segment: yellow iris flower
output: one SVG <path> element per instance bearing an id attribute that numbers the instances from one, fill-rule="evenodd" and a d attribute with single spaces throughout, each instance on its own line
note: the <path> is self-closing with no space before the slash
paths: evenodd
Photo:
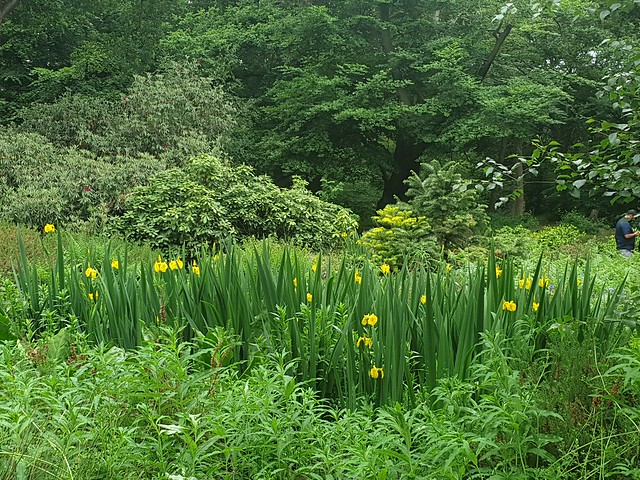
<path id="1" fill-rule="evenodd" d="M 158 258 L 154 263 L 154 269 L 156 273 L 162 272 L 162 273 L 166 272 L 168 268 L 168 264 L 161 259 L 161 256 L 158 256 Z"/>
<path id="2" fill-rule="evenodd" d="M 373 342 L 372 338 L 370 338 L 366 336 L 363 336 L 359 337 L 356 344 L 356 348 L 358 348 L 363 344 L 365 347 L 372 348 Z"/>
<path id="3" fill-rule="evenodd" d="M 383 379 L 384 377 L 384 372 L 383 368 L 376 368 L 375 363 L 371 369 L 370 368 L 369 374 L 371 378 L 376 379 L 380 378 Z"/>
<path id="4" fill-rule="evenodd" d="M 503 301 L 502 309 L 510 312 L 514 312 L 515 311 L 517 307 L 515 302 L 513 301 Z"/>
<path id="5" fill-rule="evenodd" d="M 376 325 L 378 321 L 378 317 L 374 314 L 370 314 L 364 315 L 364 316 L 361 322 L 363 326 L 367 325 L 372 326 L 372 327 Z"/>
<path id="6" fill-rule="evenodd" d="M 87 278 L 95 279 L 98 275 L 98 271 L 90 266 L 90 264 L 88 264 L 88 266 L 86 270 L 85 269 L 85 274 Z"/>

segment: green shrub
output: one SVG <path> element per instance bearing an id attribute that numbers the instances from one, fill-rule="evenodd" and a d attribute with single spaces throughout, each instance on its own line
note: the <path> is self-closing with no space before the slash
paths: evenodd
<path id="1" fill-rule="evenodd" d="M 489 224 L 489 219 L 486 213 L 486 205 L 480 204 L 478 191 L 472 188 L 472 182 L 463 180 L 456 163 L 452 162 L 442 166 L 436 159 L 428 163 L 422 163 L 420 174 L 413 173 L 405 182 L 409 187 L 407 193 L 409 207 L 416 215 L 425 217 L 432 227 L 432 231 L 445 248 L 464 247 L 480 236 L 485 234 Z"/>
<path id="2" fill-rule="evenodd" d="M 521 258 L 526 257 L 536 247 L 536 243 L 532 236 L 532 232 L 523 226 L 504 226 L 494 232 L 493 239 L 496 252 L 502 255 L 508 255 L 512 257 Z"/>
<path id="3" fill-rule="evenodd" d="M 226 210 L 216 200 L 207 188 L 187 178 L 181 169 L 173 168 L 160 173 L 153 177 L 148 185 L 135 188 L 125 201 L 125 213 L 115 224 L 128 238 L 147 242 L 154 247 L 164 249 L 184 245 L 192 254 L 205 245 L 220 241 L 234 235 L 235 231 L 226 215 Z"/>
<path id="4" fill-rule="evenodd" d="M 603 230 L 612 229 L 603 222 L 598 220 L 593 220 L 576 211 L 571 211 L 563 214 L 560 223 L 563 225 L 570 225 L 575 227 L 582 232 L 593 236 Z"/>
<path id="5" fill-rule="evenodd" d="M 112 156 L 97 156 L 88 151 L 56 146 L 40 135 L 7 131 L 0 133 L 0 175 L 6 187 L 1 194 L 3 200 L 0 215 L 5 220 L 26 225 L 40 227 L 47 223 L 65 224 L 97 218 L 96 223 L 103 223 L 106 214 L 119 209 L 125 192 L 137 184 L 145 183 L 150 175 L 165 168 L 164 163 L 147 155 L 134 157 Z"/>
<path id="6" fill-rule="evenodd" d="M 453 162 L 442 167 L 438 161 L 434 160 L 429 163 L 423 163 L 420 175 L 414 172 L 405 182 L 409 187 L 407 192 L 408 202 L 399 202 L 394 206 L 388 206 L 378 212 L 378 216 L 372 219 L 380 226 L 365 232 L 362 243 L 371 249 L 376 260 L 384 261 L 394 266 L 402 265 L 402 256 L 437 257 L 443 248 L 448 251 L 457 248 L 467 247 L 485 233 L 490 222 L 485 211 L 486 207 L 478 202 L 478 192 L 471 188 L 471 182 L 463 180 Z M 435 245 L 440 242 L 440 249 Z"/>
<path id="7" fill-rule="evenodd" d="M 54 143 L 63 146 L 77 146 L 102 155 L 128 154 L 133 156 L 143 153 L 161 158 L 171 165 L 179 165 L 195 154 L 209 152 L 216 149 L 230 126 L 234 124 L 234 109 L 226 94 L 209 79 L 199 75 L 196 63 L 177 64 L 171 63 L 155 74 L 135 77 L 132 85 L 123 98 L 109 99 L 79 95 L 66 95 L 53 104 L 35 104 L 20 111 L 23 121 L 21 128 L 25 131 L 40 133 Z"/>
<path id="8" fill-rule="evenodd" d="M 558 248 L 573 245 L 579 245 L 584 236 L 584 234 L 576 227 L 572 225 L 561 224 L 557 226 L 548 226 L 538 231 L 532 233 L 532 237 L 537 243 L 540 248 L 546 251 L 552 251 Z"/>
<path id="9" fill-rule="evenodd" d="M 279 189 L 267 176 L 256 176 L 251 167 L 245 166 L 234 167 L 212 155 L 201 155 L 196 157 L 183 169 L 172 169 L 153 178 L 149 186 L 135 189 L 127 199 L 124 214 L 117 223 L 122 231 L 130 238 L 149 241 L 155 246 L 163 248 L 185 244 L 191 248 L 218 241 L 230 236 L 245 238 L 250 236 L 261 238 L 273 236 L 299 244 L 320 248 L 330 247 L 343 233 L 352 231 L 356 225 L 355 220 L 346 209 L 320 200 L 307 190 L 304 182 L 297 179 L 291 189 Z"/>
<path id="10" fill-rule="evenodd" d="M 435 258 L 438 253 L 438 246 L 430 226 L 425 217 L 418 217 L 410 210 L 405 210 L 398 206 L 387 205 L 384 209 L 378 210 L 378 216 L 371 217 L 378 226 L 364 233 L 359 242 L 370 250 L 374 261 L 378 264 L 387 263 L 393 270 L 401 267 L 406 259 L 419 258 Z"/>
<path id="11" fill-rule="evenodd" d="M 514 227 L 521 226 L 530 230 L 537 230 L 540 226 L 539 221 L 530 213 L 526 212 L 521 215 L 500 212 L 496 212 L 490 215 L 491 225 L 494 230 L 499 230 L 503 227 Z"/>

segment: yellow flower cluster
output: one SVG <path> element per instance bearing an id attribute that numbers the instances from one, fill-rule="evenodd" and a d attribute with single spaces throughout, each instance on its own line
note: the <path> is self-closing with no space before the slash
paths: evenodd
<path id="1" fill-rule="evenodd" d="M 91 300 L 97 300 L 98 296 L 99 296 L 99 292 L 97 290 L 94 295 L 94 293 L 90 293 L 88 294 L 88 298 Z"/>
<path id="2" fill-rule="evenodd" d="M 192 273 L 199 276 L 200 274 L 200 269 L 198 265 L 197 264 L 196 260 L 193 260 L 192 266 L 191 269 Z"/>
<path id="3" fill-rule="evenodd" d="M 171 270 L 176 270 L 184 268 L 184 263 L 180 257 L 169 261 L 168 263 L 162 259 L 160 254 L 157 259 L 154 263 L 154 271 L 157 273 L 163 273 L 170 269 Z M 195 260 L 194 263 L 195 266 Z M 193 272 L 193 266 L 192 269 Z"/>
<path id="4" fill-rule="evenodd" d="M 386 275 L 390 273 L 390 267 L 387 263 L 383 263 L 380 267 L 381 271 L 384 275 Z"/>
<path id="5" fill-rule="evenodd" d="M 524 277 L 519 280 L 519 287 L 520 289 L 525 288 L 528 290 L 530 290 L 532 285 L 532 279 L 531 277 L 527 277 L 527 278 Z"/>
<path id="6" fill-rule="evenodd" d="M 449 274 L 451 270 L 451 264 L 447 264 L 445 268 L 446 273 Z"/>
<path id="7" fill-rule="evenodd" d="M 496 277 L 497 278 L 501 278 L 503 271 L 500 266 L 496 265 L 495 269 Z"/>
<path id="8" fill-rule="evenodd" d="M 375 314 L 371 313 L 363 316 L 363 318 L 361 322 L 363 326 L 367 326 L 374 327 L 378 322 L 378 318 Z M 373 338 L 364 335 L 359 337 L 356 343 L 356 348 L 358 348 L 362 345 L 371 349 L 373 346 Z M 369 376 L 374 379 L 384 378 L 384 372 L 382 368 L 379 368 L 374 365 L 369 371 Z"/>
<path id="9" fill-rule="evenodd" d="M 426 304 L 427 300 L 427 298 L 425 294 L 423 294 L 422 296 L 421 294 L 420 301 L 423 305 Z"/>
<path id="10" fill-rule="evenodd" d="M 356 348 L 359 348 L 363 343 L 365 347 L 372 348 L 373 344 L 373 339 L 364 335 L 360 337 L 359 337 L 356 343 Z"/>
<path id="11" fill-rule="evenodd" d="M 44 233 L 55 233 L 56 230 L 54 225 L 52 224 L 46 224 L 44 227 Z"/>
<path id="12" fill-rule="evenodd" d="M 314 263 L 311 268 L 313 272 L 316 272 L 317 270 L 317 263 Z"/>
<path id="13" fill-rule="evenodd" d="M 154 263 L 154 271 L 157 273 L 163 272 L 162 273 L 166 272 L 168 268 L 168 264 L 162 260 L 161 256 L 159 255 L 157 260 Z"/>
<path id="14" fill-rule="evenodd" d="M 307 302 L 310 303 L 312 302 L 313 298 L 312 294 L 311 293 L 307 293 L 306 296 Z"/>
<path id="15" fill-rule="evenodd" d="M 111 264 L 112 269 L 119 269 L 119 261 L 116 259 L 112 259 Z"/>
<path id="16" fill-rule="evenodd" d="M 370 326 L 374 327 L 376 325 L 378 321 L 378 317 L 374 314 L 370 314 L 364 315 L 364 316 L 361 322 L 363 326 L 369 325 Z"/>
<path id="17" fill-rule="evenodd" d="M 88 266 L 86 270 L 85 269 L 85 274 L 87 278 L 96 279 L 98 275 L 98 271 L 90 266 L 90 264 L 88 264 Z"/>
<path id="18" fill-rule="evenodd" d="M 298 281 L 297 277 L 294 277 L 293 282 L 294 287 L 297 287 L 298 285 Z"/>
<path id="19" fill-rule="evenodd" d="M 375 366 L 375 363 L 371 369 L 370 368 L 369 374 L 371 378 L 376 379 L 380 378 L 383 379 L 384 377 L 384 372 L 383 368 L 379 368 Z"/>
<path id="20" fill-rule="evenodd" d="M 538 285 L 540 288 L 549 287 L 550 283 L 550 281 L 547 277 L 543 277 L 539 279 L 538 284 Z"/>
<path id="21" fill-rule="evenodd" d="M 169 263 L 169 268 L 172 270 L 182 269 L 184 266 L 184 264 L 182 260 L 178 257 L 176 260 L 171 260 Z"/>
<path id="22" fill-rule="evenodd" d="M 535 300 L 534 299 L 532 306 L 533 311 L 536 312 L 538 311 L 539 307 L 539 303 L 535 302 Z"/>
<path id="23" fill-rule="evenodd" d="M 510 312 L 514 312 L 515 311 L 517 307 L 515 302 L 513 301 L 503 301 L 502 309 Z"/>
<path id="24" fill-rule="evenodd" d="M 357 269 L 355 272 L 354 279 L 355 283 L 361 284 L 362 282 L 362 277 Z"/>

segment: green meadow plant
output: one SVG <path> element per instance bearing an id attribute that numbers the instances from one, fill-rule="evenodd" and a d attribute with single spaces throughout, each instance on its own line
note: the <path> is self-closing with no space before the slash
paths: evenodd
<path id="1" fill-rule="evenodd" d="M 265 354 L 258 365 L 244 372 L 220 365 L 224 350 L 236 341 L 230 336 L 220 336 L 213 347 L 184 341 L 179 329 L 160 326 L 152 337 L 143 340 L 136 351 L 87 345 L 81 338 L 69 337 L 72 347 L 64 360 L 49 356 L 38 343 L 0 344 L 0 478 L 74 479 L 79 478 L 311 478 L 482 478 L 604 478 L 610 473 L 632 478 L 637 467 L 633 430 L 625 430 L 625 438 L 609 426 L 601 434 L 595 431 L 590 444 L 562 449 L 559 435 L 548 432 L 548 422 L 559 415 L 540 406 L 539 397 L 544 376 L 523 379 L 523 372 L 512 368 L 508 340 L 501 334 L 481 336 L 482 354 L 474 359 L 467 382 L 457 377 L 440 378 L 431 392 L 420 391 L 412 408 L 397 402 L 377 408 L 364 401 L 355 409 L 344 409 L 325 402 L 308 383 L 295 377 L 296 364 L 288 361 L 285 353 Z M 609 412 L 632 428 L 638 412 L 633 412 L 637 383 L 634 379 L 602 399 L 602 412 L 610 399 Z M 632 378 L 638 378 L 637 352 L 622 350 L 619 367 L 599 377 L 614 386 L 620 373 L 633 370 Z M 617 455 L 613 445 L 622 448 Z"/>
<path id="2" fill-rule="evenodd" d="M 22 261 L 15 278 L 26 301 L 24 326 L 35 336 L 69 327 L 77 330 L 94 343 L 132 349 L 141 345 L 145 329 L 152 331 L 165 325 L 180 330 L 182 341 L 193 341 L 223 330 L 236 339 L 225 359 L 243 373 L 258 367 L 263 356 L 284 354 L 289 375 L 340 405 L 355 408 L 363 399 L 380 405 L 395 402 L 415 403 L 419 388 L 433 389 L 441 378 L 469 379 L 472 362 L 483 360 L 482 334 L 503 335 L 507 353 L 524 357 L 544 347 L 550 333 L 572 324 L 582 339 L 587 325 L 592 325 L 603 352 L 612 350 L 622 340 L 625 324 L 616 320 L 623 283 L 613 290 L 595 289 L 596 281 L 588 262 L 581 268 L 576 260 L 550 279 L 541 258 L 531 272 L 490 254 L 487 265 L 441 265 L 437 270 L 405 266 L 393 271 L 388 263 L 378 265 L 368 260 L 354 266 L 346 256 L 319 256 L 312 258 L 290 246 L 273 252 L 269 242 L 255 243 L 246 249 L 229 242 L 214 250 L 202 250 L 197 257 L 187 259 L 184 251 L 158 256 L 154 262 L 130 262 L 126 249 L 116 255 L 107 246 L 100 257 L 89 248 L 83 257 L 78 247 L 71 255 L 63 248 L 62 235 L 59 231 L 55 263 L 43 277 L 29 261 L 21 244 Z"/>

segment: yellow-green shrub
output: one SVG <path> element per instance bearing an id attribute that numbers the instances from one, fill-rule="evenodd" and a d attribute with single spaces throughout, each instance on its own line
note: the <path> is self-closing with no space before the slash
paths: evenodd
<path id="1" fill-rule="evenodd" d="M 433 256 L 437 255 L 438 249 L 429 224 L 425 217 L 416 215 L 410 210 L 397 206 L 387 205 L 384 209 L 378 210 L 378 214 L 372 218 L 378 226 L 364 233 L 360 241 L 364 245 L 371 250 L 373 260 L 380 264 L 385 263 L 396 269 L 402 266 L 406 258 L 415 257 Z"/>

